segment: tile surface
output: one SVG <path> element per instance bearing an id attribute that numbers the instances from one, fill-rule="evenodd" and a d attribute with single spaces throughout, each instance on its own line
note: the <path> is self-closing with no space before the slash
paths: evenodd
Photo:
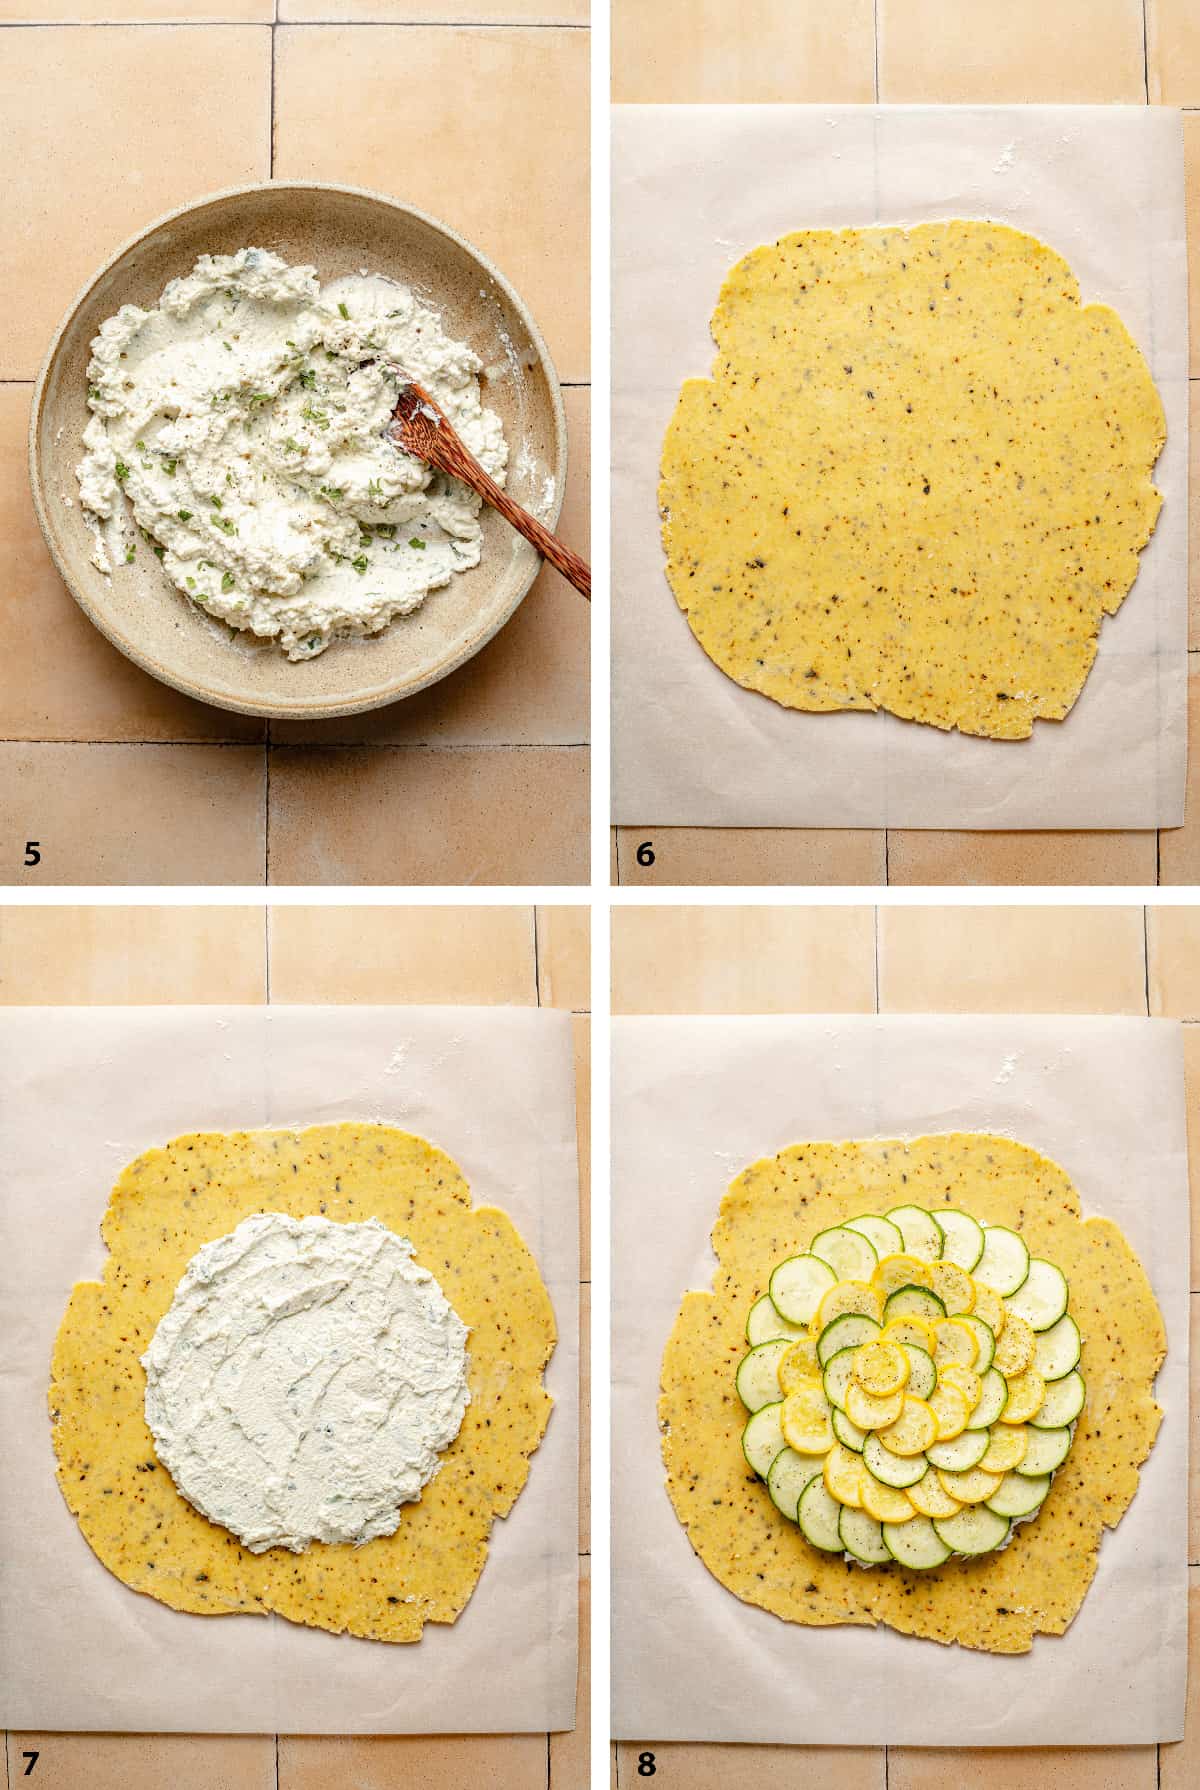
<path id="1" fill-rule="evenodd" d="M 739 885 L 844 886 L 882 883 L 884 875 L 884 835 L 881 831 L 824 829 L 746 829 L 649 826 L 618 828 L 622 885 Z M 648 842 L 655 856 L 652 866 L 640 865 L 637 856 L 639 847 Z"/>
<path id="2" fill-rule="evenodd" d="M 265 738 L 265 723 L 191 700 L 148 675 L 112 647 L 74 601 L 53 564 L 36 520 L 29 488 L 27 440 L 31 391 L 27 385 L 0 386 L 0 539 L 5 543 L 7 575 L 0 585 L 0 633 L 5 641 L 0 736 L 9 740 L 112 741 L 247 741 Z"/>
<path id="3" fill-rule="evenodd" d="M 1030 886 L 1051 885 L 1154 885 L 1157 879 L 1158 838 L 1155 832 L 964 832 L 892 830 L 888 834 L 888 884 L 893 885 Z"/>
<path id="4" fill-rule="evenodd" d="M 153 23 L 160 24 L 224 22 L 270 24 L 276 0 L 0 0 L 0 23 Z M 352 0 L 352 4 L 361 4 L 363 0 Z"/>
<path id="5" fill-rule="evenodd" d="M 423 748 L 355 749 L 288 748 L 271 752 L 270 880 L 274 883 L 344 884 L 579 884 L 587 880 L 587 751 L 582 748 L 525 748 L 445 751 Z"/>
<path id="6" fill-rule="evenodd" d="M 1189 1562 L 1200 1563 L 1200 1292 L 1193 1292 L 1190 1299 L 1189 1365 L 1190 1369 L 1189 1437 L 1188 1550 Z M 1195 1677 L 1195 1658 L 1193 1654 L 1189 1676 Z"/>
<path id="7" fill-rule="evenodd" d="M 590 1712 L 588 1707 L 589 1685 L 591 1585 L 590 1562 L 581 1559 L 579 1593 L 579 1673 L 577 1681 L 576 1728 L 572 1731 L 552 1734 L 550 1738 L 548 1781 L 550 1790 L 587 1790 L 589 1779 Z"/>
<path id="8" fill-rule="evenodd" d="M 270 32 L 256 25 L 58 29 L 16 28 L 5 31 L 0 71 L 0 157 L 6 172 L 0 199 L 0 283 L 21 293 L 21 304 L 9 307 L 0 346 L 0 378 L 32 378 L 73 295 L 130 234 L 166 211 L 214 189 L 268 177 Z M 59 200 L 70 194 L 69 227 L 64 227 Z M 87 129 L 65 128 L 65 121 L 85 118 Z"/>
<path id="9" fill-rule="evenodd" d="M 266 926 L 262 907 L 203 908 L 179 906 L 124 907 L 110 906 L 0 906 L 0 1004 L 132 1005 L 165 1003 L 258 1004 L 266 999 Z"/>
<path id="10" fill-rule="evenodd" d="M 1154 103 L 1193 107 L 1200 106 L 1200 15 L 1193 0 L 1145 0 L 1147 33 L 1146 37 L 1150 100 Z"/>
<path id="11" fill-rule="evenodd" d="M 174 1790 L 275 1790 L 275 1754 L 273 1737 L 36 1733 L 8 1734 L 8 1780 L 11 1785 L 24 1784 L 27 1763 L 21 1755 L 35 1749 L 39 1755 L 28 1782 L 42 1790 L 131 1790 L 157 1790 L 168 1785 Z"/>
<path id="12" fill-rule="evenodd" d="M 846 0 L 834 9 L 822 0 L 745 0 L 733 10 L 721 0 L 612 0 L 612 91 L 615 102 L 765 102 L 870 103 L 874 97 L 873 0 Z"/>
<path id="13" fill-rule="evenodd" d="M 1143 914 L 1138 907 L 995 907 L 885 908 L 879 912 L 879 974 L 881 1012 L 1041 1012 L 1142 1014 L 1146 1013 Z"/>
<path id="14" fill-rule="evenodd" d="M 532 1005 L 536 1003 L 532 917 L 527 907 L 313 907 L 288 905 L 269 909 L 272 1000 L 283 1003 L 308 1003 Z"/>
<path id="15" fill-rule="evenodd" d="M 1145 102 L 1142 0 L 1054 0 L 972 0 L 972 5 L 946 5 L 943 0 L 878 0 L 879 98 L 884 102 L 1080 103 Z"/>
<path id="16" fill-rule="evenodd" d="M 591 1217 L 590 1191 L 591 1105 L 591 1016 L 577 1014 L 572 1016 L 572 1028 L 575 1050 L 577 1151 L 580 1187 L 580 1226 L 579 1239 L 581 1280 L 589 1282 L 591 1274 L 591 1250 L 590 1239 Z"/>
<path id="17" fill-rule="evenodd" d="M 612 966 L 613 1012 L 626 1014 L 839 1012 L 874 1012 L 874 922 L 871 908 L 683 907 L 659 908 L 619 907 L 612 911 Z"/>
<path id="18" fill-rule="evenodd" d="M 584 1012 L 590 1007 L 590 948 L 591 908 L 586 906 L 544 906 L 537 909 L 537 952 L 539 997 L 542 1005 Z"/>
<path id="19" fill-rule="evenodd" d="M 1200 1021 L 1200 907 L 1154 907 L 1147 913 L 1147 929 L 1150 1006 L 1150 1013 Z"/>
<path id="20" fill-rule="evenodd" d="M 1031 1749 L 888 1749 L 888 1790 L 1029 1790 L 1029 1786 L 1053 1784 L 1056 1790 L 1157 1790 L 1157 1763 L 1155 1746 L 1102 1749 L 1039 1748 Z"/>
<path id="21" fill-rule="evenodd" d="M 447 222 L 491 257 L 524 297 L 548 340 L 560 379 L 572 381 L 588 378 L 588 34 L 579 31 L 378 26 L 281 26 L 276 32 L 275 173 L 280 178 L 329 179 L 388 191 Z M 402 70 L 406 91 L 420 95 L 420 105 L 397 104 L 397 74 Z"/>
<path id="22" fill-rule="evenodd" d="M 355 1790 L 410 1790 L 419 1785 L 424 1790 L 477 1790 L 484 1784 L 491 1790 L 545 1790 L 548 1742 L 545 1734 L 504 1736 L 351 1737 L 280 1737 L 278 1790 L 332 1790 L 333 1786 L 353 1786 Z"/>
<path id="23" fill-rule="evenodd" d="M 1188 794 L 1183 827 L 1161 831 L 1159 835 L 1159 882 L 1163 885 L 1194 885 L 1200 882 L 1200 653 L 1189 654 L 1188 707 Z"/>
<path id="24" fill-rule="evenodd" d="M 886 1782 L 884 1749 L 759 1746 L 655 1742 L 650 1740 L 618 1743 L 617 1768 L 621 1790 L 649 1781 L 638 1774 L 639 1756 L 648 1749 L 654 1751 L 655 1780 L 665 1787 L 687 1786 L 687 1790 L 727 1790 L 734 1784 L 770 1784 L 773 1790 L 812 1790 L 818 1783 L 825 1790 L 884 1790 Z"/>
<path id="25" fill-rule="evenodd" d="M 252 747 L 0 744 L 0 880 L 25 886 L 61 884 L 244 885 L 263 882 L 265 854 L 263 753 Z M 43 861 L 35 868 L 23 868 L 22 857 L 26 840 L 39 840 Z"/>
<path id="26" fill-rule="evenodd" d="M 1200 1292 L 1200 1023 L 1184 1024 L 1183 1033 L 1189 1157 L 1189 1177 L 1191 1196 L 1191 1270 L 1190 1285 L 1193 1291 Z M 1200 1563 L 1200 1550 L 1193 1550 L 1194 1557 Z"/>
<path id="27" fill-rule="evenodd" d="M 1184 1736 L 1183 1741 L 1161 1746 L 1159 1752 L 1161 1790 L 1188 1790 L 1200 1774 L 1200 1672 L 1196 1665 L 1200 1652 L 1200 1569 L 1193 1566 L 1189 1573 L 1189 1655 L 1192 1663 L 1189 1677 Z"/>
<path id="28" fill-rule="evenodd" d="M 348 20 L 382 22 L 569 24 L 585 25 L 588 21 L 590 0 L 279 0 L 279 17 L 283 22 Z"/>
<path id="29" fill-rule="evenodd" d="M 1185 172 L 1186 228 L 1189 273 L 1189 366 L 1192 377 L 1200 376 L 1200 114 L 1184 113 L 1183 120 Z"/>

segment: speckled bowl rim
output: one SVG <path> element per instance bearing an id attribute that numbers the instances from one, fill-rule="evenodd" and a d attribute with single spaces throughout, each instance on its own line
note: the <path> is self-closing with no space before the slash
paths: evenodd
<path id="1" fill-rule="evenodd" d="M 506 298 L 522 322 L 549 389 L 554 436 L 554 496 L 544 523 L 554 530 L 564 502 L 568 462 L 567 423 L 560 385 L 550 351 L 525 301 L 492 261 L 464 236 L 431 214 L 373 189 L 333 182 L 271 179 L 214 190 L 164 213 L 126 239 L 77 291 L 55 331 L 35 382 L 28 435 L 28 461 L 31 492 L 39 527 L 56 568 L 70 594 L 89 619 L 123 655 L 163 683 L 214 708 L 270 719 L 302 721 L 353 715 L 380 708 L 416 694 L 454 672 L 486 646 L 515 613 L 541 570 L 541 560 L 533 555 L 526 575 L 517 583 L 512 600 L 480 633 L 473 635 L 422 676 L 399 687 L 375 684 L 359 695 L 304 704 L 274 705 L 268 698 L 240 701 L 226 692 L 219 698 L 198 683 L 174 672 L 112 626 L 70 574 L 58 551 L 50 521 L 39 448 L 40 429 L 46 390 L 65 336 L 97 284 L 134 248 L 159 231 L 191 213 L 220 201 L 271 191 L 315 193 L 328 192 L 367 200 L 409 217 L 445 237 L 467 255 Z"/>

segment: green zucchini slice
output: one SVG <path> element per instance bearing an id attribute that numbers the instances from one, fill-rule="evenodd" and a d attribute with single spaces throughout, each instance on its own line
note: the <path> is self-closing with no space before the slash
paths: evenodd
<path id="1" fill-rule="evenodd" d="M 902 1457 L 895 1454 L 884 1445 L 877 1433 L 871 1432 L 866 1436 L 862 1451 L 865 1464 L 871 1473 L 884 1484 L 897 1489 L 904 1489 L 923 1478 L 928 1468 L 928 1462 L 924 1454 L 914 1457 Z"/>
<path id="2" fill-rule="evenodd" d="M 824 1367 L 823 1384 L 826 1398 L 830 1404 L 840 1410 L 845 1411 L 846 1392 L 850 1379 L 856 1352 L 855 1347 L 848 1347 L 840 1350 L 828 1360 Z"/>
<path id="3" fill-rule="evenodd" d="M 990 1444 L 991 1438 L 988 1429 L 965 1429 L 953 1439 L 932 1443 L 926 1452 L 929 1463 L 946 1471 L 968 1471 L 981 1461 Z"/>
<path id="4" fill-rule="evenodd" d="M 887 1255 L 903 1252 L 903 1238 L 898 1228 L 887 1219 L 873 1216 L 864 1216 L 846 1221 L 846 1228 L 857 1231 L 869 1241 L 880 1260 Z"/>
<path id="5" fill-rule="evenodd" d="M 823 1457 L 802 1455 L 785 1446 L 772 1463 L 767 1476 L 767 1488 L 776 1507 L 793 1522 L 798 1521 L 797 1508 L 801 1494 L 813 1479 L 820 1480 L 823 1469 Z"/>
<path id="6" fill-rule="evenodd" d="M 998 1548 L 1007 1538 L 1011 1526 L 1008 1520 L 984 1504 L 966 1507 L 954 1517 L 933 1520 L 933 1525 L 940 1539 L 955 1552 L 970 1555 L 980 1555 Z"/>
<path id="7" fill-rule="evenodd" d="M 1047 1384 L 1041 1407 L 1030 1422 L 1035 1429 L 1052 1430 L 1073 1424 L 1083 1410 L 1086 1399 L 1086 1387 L 1081 1375 L 1077 1370 Z"/>
<path id="8" fill-rule="evenodd" d="M 928 1352 L 913 1344 L 899 1344 L 910 1362 L 910 1376 L 905 1390 L 915 1397 L 928 1400 L 937 1383 L 936 1367 Z"/>
<path id="9" fill-rule="evenodd" d="M 843 1547 L 839 1529 L 839 1518 L 842 1507 L 830 1494 L 818 1473 L 806 1486 L 800 1495 L 797 1512 L 797 1520 L 805 1537 L 811 1544 L 824 1551 L 841 1552 Z"/>
<path id="10" fill-rule="evenodd" d="M 906 1284 L 892 1292 L 885 1302 L 884 1309 L 885 1324 L 899 1318 L 914 1317 L 933 1322 L 946 1317 L 944 1302 L 929 1289 Z"/>
<path id="11" fill-rule="evenodd" d="M 779 1360 L 792 1344 L 782 1338 L 758 1345 L 742 1357 L 736 1372 L 736 1390 L 748 1410 L 755 1412 L 766 1405 L 780 1400 L 781 1394 L 778 1377 Z"/>
<path id="12" fill-rule="evenodd" d="M 868 1281 L 878 1262 L 878 1256 L 871 1242 L 859 1232 L 843 1226 L 836 1226 L 821 1232 L 814 1239 L 810 1247 L 810 1253 L 827 1263 L 835 1272 L 839 1280 Z"/>
<path id="13" fill-rule="evenodd" d="M 986 1323 L 972 1314 L 958 1315 L 956 1321 L 964 1324 L 974 1332 L 978 1343 L 979 1351 L 972 1370 L 982 1377 L 992 1365 L 996 1346 L 995 1334 Z"/>
<path id="14" fill-rule="evenodd" d="M 1027 1430 L 1027 1443 L 1025 1455 L 1014 1470 L 1023 1477 L 1036 1478 L 1053 1473 L 1065 1460 L 1071 1445 L 1072 1433 L 1069 1427 L 1055 1428 L 1031 1428 Z"/>
<path id="15" fill-rule="evenodd" d="M 770 1277 L 769 1294 L 779 1314 L 794 1325 L 806 1325 L 815 1313 L 823 1296 L 838 1279 L 833 1269 L 819 1258 L 810 1254 L 802 1254 L 787 1259 L 776 1267 Z"/>
<path id="16" fill-rule="evenodd" d="M 891 1557 L 883 1538 L 881 1525 L 862 1510 L 844 1506 L 840 1508 L 839 1531 L 844 1550 L 866 1565 L 885 1564 Z"/>
<path id="17" fill-rule="evenodd" d="M 752 1347 L 768 1341 L 784 1338 L 790 1341 L 808 1335 L 807 1326 L 799 1326 L 790 1323 L 779 1315 L 769 1294 L 765 1294 L 751 1306 L 746 1325 L 746 1340 Z"/>
<path id="18" fill-rule="evenodd" d="M 1057 1266 L 1040 1258 L 1031 1258 L 1026 1281 L 1005 1301 L 1009 1310 L 1024 1318 L 1036 1332 L 1045 1332 L 1058 1323 L 1067 1311 L 1069 1289 L 1065 1276 Z"/>
<path id="19" fill-rule="evenodd" d="M 842 1349 L 854 1347 L 874 1339 L 880 1334 L 880 1324 L 865 1314 L 845 1313 L 826 1325 L 818 1337 L 816 1349 L 818 1362 L 823 1367 L 831 1357 Z"/>
<path id="20" fill-rule="evenodd" d="M 773 1461 L 785 1445 L 781 1427 L 782 1400 L 761 1407 L 750 1417 L 742 1432 L 743 1453 L 750 1467 L 765 1480 Z"/>
<path id="21" fill-rule="evenodd" d="M 1040 1478 L 1026 1477 L 1011 1471 L 1003 1477 L 997 1490 L 987 1502 L 987 1507 L 1000 1516 L 1011 1519 L 1029 1517 L 1038 1511 L 1049 1490 L 1051 1481 L 1048 1475 Z"/>
<path id="22" fill-rule="evenodd" d="M 1009 1390 L 1007 1381 L 997 1368 L 991 1367 L 981 1375 L 982 1387 L 979 1400 L 971 1414 L 974 1427 L 982 1429 L 989 1428 L 997 1422 L 1008 1400 Z"/>
<path id="23" fill-rule="evenodd" d="M 1034 1366 L 1045 1381 L 1050 1382 L 1063 1378 L 1078 1366 L 1081 1353 L 1081 1339 L 1077 1324 L 1069 1314 L 1065 1314 L 1058 1322 L 1037 1335 L 1035 1345 Z"/>
<path id="24" fill-rule="evenodd" d="M 984 1233 L 984 1248 L 973 1274 L 1003 1297 L 1013 1293 L 1025 1282 L 1029 1269 L 1029 1251 L 1022 1238 L 1013 1230 L 1000 1226 L 988 1226 Z"/>
<path id="25" fill-rule="evenodd" d="M 938 1535 L 932 1522 L 927 1517 L 917 1516 L 899 1524 L 882 1524 L 883 1539 L 891 1555 L 899 1564 L 914 1570 L 927 1570 L 942 1564 L 948 1559 L 952 1550 Z"/>
<path id="26" fill-rule="evenodd" d="M 970 1215 L 954 1209 L 938 1212 L 937 1219 L 943 1233 L 942 1259 L 953 1262 L 968 1272 L 973 1272 L 983 1252 L 984 1246 L 984 1228 Z"/>
<path id="27" fill-rule="evenodd" d="M 904 1241 L 904 1252 L 927 1263 L 942 1258 L 943 1234 L 940 1225 L 930 1212 L 914 1205 L 904 1205 L 888 1210 L 887 1218 L 900 1232 Z"/>
<path id="28" fill-rule="evenodd" d="M 858 1428 L 848 1417 L 844 1411 L 835 1406 L 831 1410 L 831 1426 L 836 1439 L 845 1447 L 854 1452 L 862 1453 L 867 1433 Z"/>

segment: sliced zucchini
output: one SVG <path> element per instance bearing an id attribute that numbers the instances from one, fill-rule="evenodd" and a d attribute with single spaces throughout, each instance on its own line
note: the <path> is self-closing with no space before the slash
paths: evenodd
<path id="1" fill-rule="evenodd" d="M 1046 1385 L 1042 1403 L 1037 1412 L 1029 1421 L 1035 1428 L 1053 1430 L 1073 1423 L 1084 1407 L 1086 1396 L 1085 1382 L 1077 1370 Z"/>
<path id="2" fill-rule="evenodd" d="M 790 1258 L 779 1264 L 772 1273 L 769 1284 L 769 1295 L 781 1317 L 795 1325 L 806 1325 L 818 1309 L 821 1299 L 838 1278 L 833 1269 L 819 1258 L 810 1254 L 802 1254 Z"/>
<path id="3" fill-rule="evenodd" d="M 990 1445 L 990 1432 L 984 1429 L 968 1429 L 950 1440 L 933 1443 L 926 1451 L 927 1459 L 933 1466 L 946 1471 L 965 1472 L 978 1465 Z"/>
<path id="4" fill-rule="evenodd" d="M 943 1234 L 939 1223 L 928 1210 L 914 1205 L 905 1205 L 891 1209 L 885 1216 L 900 1231 L 904 1241 L 904 1251 L 927 1263 L 942 1257 Z"/>
<path id="5" fill-rule="evenodd" d="M 1031 1516 L 1039 1509 L 1050 1487 L 1050 1477 L 1033 1478 L 1012 1472 L 1005 1475 L 998 1489 L 987 1502 L 987 1507 L 1000 1516 L 1011 1519 Z"/>
<path id="6" fill-rule="evenodd" d="M 890 1554 L 901 1565 L 913 1570 L 927 1570 L 943 1564 L 949 1557 L 952 1550 L 939 1536 L 932 1521 L 926 1517 L 917 1515 L 900 1524 L 886 1524 L 882 1526 L 882 1536 Z"/>
<path id="7" fill-rule="evenodd" d="M 1053 1429 L 1030 1427 L 1027 1431 L 1027 1445 L 1023 1457 L 1016 1465 L 1014 1470 L 1023 1477 L 1038 1478 L 1056 1471 L 1065 1459 L 1071 1446 L 1071 1431 L 1069 1427 Z"/>
<path id="8" fill-rule="evenodd" d="M 844 1411 L 834 1406 L 831 1415 L 831 1425 L 836 1439 L 846 1448 L 858 1453 L 863 1451 L 867 1433 L 851 1422 Z"/>
<path id="9" fill-rule="evenodd" d="M 928 1399 L 932 1393 L 937 1381 L 937 1372 L 932 1359 L 927 1351 L 915 1345 L 905 1343 L 899 1345 L 907 1356 L 910 1364 L 910 1371 L 907 1389 L 913 1396 L 923 1399 Z"/>
<path id="10" fill-rule="evenodd" d="M 885 1564 L 891 1557 L 888 1549 L 884 1543 L 881 1525 L 864 1511 L 843 1506 L 839 1519 L 839 1531 L 844 1550 L 866 1565 Z"/>
<path id="11" fill-rule="evenodd" d="M 747 1462 L 758 1475 L 765 1479 L 773 1461 L 785 1445 L 781 1425 L 782 1401 L 759 1408 L 749 1419 L 742 1432 L 742 1447 Z"/>
<path id="12" fill-rule="evenodd" d="M 975 1277 L 1004 1297 L 1015 1292 L 1024 1283 L 1029 1271 L 1029 1251 L 1023 1240 L 1016 1232 L 1001 1226 L 990 1226 L 985 1229 L 983 1252 L 973 1271 Z"/>
<path id="13" fill-rule="evenodd" d="M 1068 1284 L 1061 1270 L 1054 1264 L 1039 1258 L 1031 1258 L 1027 1278 L 1014 1293 L 1006 1296 L 1006 1307 L 1027 1321 L 1035 1332 L 1045 1332 L 1058 1323 L 1067 1311 L 1069 1292 Z"/>
<path id="14" fill-rule="evenodd" d="M 750 1307 L 746 1327 L 746 1339 L 752 1347 L 776 1339 L 796 1340 L 808 1334 L 807 1327 L 791 1324 L 779 1315 L 769 1294 L 765 1294 Z"/>
<path id="15" fill-rule="evenodd" d="M 864 1216 L 846 1221 L 846 1228 L 859 1232 L 871 1243 L 879 1259 L 903 1251 L 903 1239 L 897 1227 L 888 1219 L 872 1216 Z"/>
<path id="16" fill-rule="evenodd" d="M 791 1345 L 786 1339 L 777 1339 L 757 1346 L 743 1356 L 736 1371 L 736 1389 L 747 1409 L 753 1412 L 780 1399 L 778 1372 L 779 1360 Z"/>
<path id="17" fill-rule="evenodd" d="M 999 1371 L 992 1366 L 982 1376 L 982 1388 L 979 1401 L 971 1414 L 976 1428 L 987 1428 L 997 1422 L 1008 1401 L 1009 1390 L 1007 1382 Z"/>
<path id="18" fill-rule="evenodd" d="M 878 1263 L 878 1254 L 868 1238 L 848 1227 L 836 1226 L 819 1233 L 810 1245 L 810 1253 L 824 1261 L 832 1268 L 839 1280 L 867 1281 Z"/>
<path id="19" fill-rule="evenodd" d="M 945 1319 L 945 1308 L 940 1299 L 929 1289 L 911 1285 L 906 1285 L 895 1290 L 888 1297 L 884 1306 L 884 1320 L 886 1324 L 901 1318 L 914 1317 L 930 1322 Z"/>
<path id="20" fill-rule="evenodd" d="M 928 1463 L 924 1454 L 905 1458 L 895 1454 L 885 1446 L 876 1433 L 872 1432 L 866 1435 L 862 1451 L 864 1463 L 872 1474 L 882 1483 L 898 1489 L 904 1489 L 922 1479 L 928 1469 Z"/>
<path id="21" fill-rule="evenodd" d="M 823 1368 L 830 1358 L 841 1350 L 858 1346 L 879 1337 L 881 1327 L 875 1320 L 863 1314 L 853 1314 L 847 1313 L 835 1319 L 821 1331 L 817 1341 L 817 1359 Z"/>
<path id="22" fill-rule="evenodd" d="M 973 1314 L 967 1314 L 957 1318 L 955 1321 L 966 1326 L 974 1333 L 978 1344 L 978 1353 L 975 1361 L 972 1365 L 973 1371 L 982 1376 L 992 1366 L 995 1352 L 996 1340 L 994 1333 L 984 1321 Z"/>
<path id="23" fill-rule="evenodd" d="M 824 1551 L 841 1552 L 843 1547 L 839 1530 L 840 1513 L 842 1508 L 829 1493 L 820 1476 L 812 1478 L 800 1494 L 796 1518 L 805 1537 L 812 1545 Z"/>
<path id="24" fill-rule="evenodd" d="M 1045 1381 L 1049 1382 L 1061 1379 L 1077 1367 L 1081 1353 L 1081 1339 L 1077 1324 L 1069 1314 L 1065 1314 L 1053 1325 L 1037 1334 L 1035 1342 L 1034 1365 Z"/>
<path id="25" fill-rule="evenodd" d="M 848 1347 L 840 1350 L 827 1361 L 824 1368 L 823 1383 L 826 1398 L 832 1406 L 844 1411 L 847 1391 L 851 1378 L 856 1348 Z"/>
<path id="26" fill-rule="evenodd" d="M 973 1272 L 983 1252 L 984 1246 L 984 1234 L 982 1226 L 970 1215 L 954 1209 L 938 1212 L 937 1219 L 943 1233 L 942 1258 L 955 1263 L 969 1272 Z"/>
<path id="27" fill-rule="evenodd" d="M 1010 1527 L 1009 1521 L 986 1504 L 979 1504 L 963 1510 L 955 1516 L 944 1519 L 934 1519 L 933 1525 L 941 1541 L 953 1551 L 967 1555 L 980 1555 L 998 1548 L 1007 1538 Z"/>
<path id="28" fill-rule="evenodd" d="M 785 1446 L 771 1464 L 767 1477 L 767 1487 L 773 1501 L 779 1510 L 792 1521 L 797 1521 L 797 1507 L 800 1496 L 808 1484 L 815 1479 L 820 1482 L 823 1469 L 823 1456 L 804 1456 Z"/>

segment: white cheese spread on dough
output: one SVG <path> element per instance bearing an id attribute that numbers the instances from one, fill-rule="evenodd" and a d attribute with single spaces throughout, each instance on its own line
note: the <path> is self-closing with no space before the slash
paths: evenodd
<path id="1" fill-rule="evenodd" d="M 375 634 L 481 558 L 480 499 L 464 486 L 401 451 L 384 435 L 406 376 L 428 389 L 486 471 L 503 484 L 508 452 L 498 416 L 481 403 L 478 356 L 445 333 L 439 316 L 394 281 L 369 273 L 339 277 L 321 288 L 312 266 L 290 266 L 271 252 L 248 247 L 231 256 L 202 256 L 191 273 L 170 283 L 152 310 L 124 304 L 93 339 L 84 458 L 76 469 L 83 503 L 97 538 L 92 561 L 106 574 L 143 552 L 155 551 L 176 587 L 208 614 L 239 630 L 276 639 L 291 660 L 313 657 L 337 638 Z"/>
<path id="2" fill-rule="evenodd" d="M 373 1219 L 358 1224 L 269 1213 L 245 1219 L 234 1231 L 203 1246 L 192 1258 L 141 1362 L 146 1373 L 145 1415 L 160 1458 L 182 1495 L 206 1517 L 232 1531 L 255 1554 L 277 1546 L 300 1552 L 312 1541 L 358 1544 L 396 1531 L 402 1504 L 414 1500 L 439 1469 L 439 1455 L 457 1436 L 468 1403 L 466 1329 L 430 1273 L 415 1263 L 412 1243 Z"/>

